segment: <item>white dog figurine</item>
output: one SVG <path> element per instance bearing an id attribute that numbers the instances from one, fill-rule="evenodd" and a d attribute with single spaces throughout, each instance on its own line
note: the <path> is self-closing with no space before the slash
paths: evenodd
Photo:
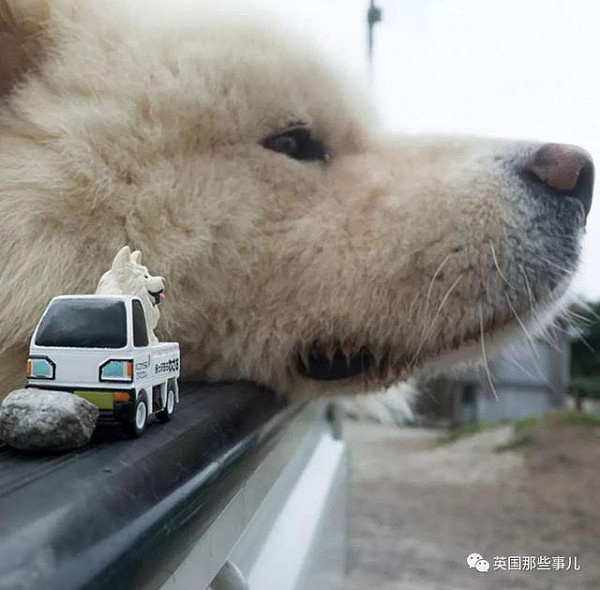
<path id="1" fill-rule="evenodd" d="M 164 278 L 160 276 L 154 276 L 150 275 L 147 268 L 141 264 L 141 253 L 138 249 L 132 253 L 129 246 L 123 246 L 116 255 L 110 269 L 103 274 L 96 289 L 96 294 L 114 295 L 119 294 L 135 295 L 141 298 L 144 308 L 146 318 L 149 340 L 152 345 L 159 341 L 154 333 L 160 317 L 158 305 L 164 301 Z"/>

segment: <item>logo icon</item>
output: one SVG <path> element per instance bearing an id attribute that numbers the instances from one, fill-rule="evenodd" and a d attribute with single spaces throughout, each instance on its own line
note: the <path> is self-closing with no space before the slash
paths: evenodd
<path id="1" fill-rule="evenodd" d="M 490 564 L 481 554 L 477 553 L 472 553 L 467 556 L 466 562 L 470 569 L 475 568 L 478 572 L 483 573 L 487 573 L 490 568 Z"/>

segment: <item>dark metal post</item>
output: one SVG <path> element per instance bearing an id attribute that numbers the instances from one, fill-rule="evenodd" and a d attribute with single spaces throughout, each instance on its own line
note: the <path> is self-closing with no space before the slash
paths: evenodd
<path id="1" fill-rule="evenodd" d="M 373 50 L 374 32 L 374 27 L 376 23 L 381 22 L 382 18 L 382 12 L 381 8 L 375 5 L 375 0 L 370 0 L 370 4 L 367 13 L 368 35 L 368 62 L 369 74 L 372 75 Z"/>

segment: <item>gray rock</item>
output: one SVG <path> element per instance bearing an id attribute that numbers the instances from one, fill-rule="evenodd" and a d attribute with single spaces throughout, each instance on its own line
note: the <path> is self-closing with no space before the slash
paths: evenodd
<path id="1" fill-rule="evenodd" d="M 67 392 L 30 388 L 12 391 L 4 400 L 0 408 L 0 439 L 13 447 L 23 450 L 67 450 L 83 446 L 89 441 L 95 427 L 99 412 L 98 408 L 88 401 Z"/>

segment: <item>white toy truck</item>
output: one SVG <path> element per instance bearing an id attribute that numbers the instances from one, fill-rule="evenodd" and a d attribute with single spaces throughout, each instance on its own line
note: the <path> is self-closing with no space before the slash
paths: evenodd
<path id="1" fill-rule="evenodd" d="M 67 295 L 53 298 L 40 320 L 32 336 L 27 367 L 28 387 L 67 391 L 86 399 L 100 409 L 100 419 L 123 423 L 131 435 L 137 437 L 144 432 L 149 415 L 154 414 L 159 421 L 165 422 L 170 419 L 179 400 L 177 379 L 180 371 L 179 343 L 165 343 L 149 344 L 146 321 L 142 302 L 138 297 L 126 295 Z"/>

